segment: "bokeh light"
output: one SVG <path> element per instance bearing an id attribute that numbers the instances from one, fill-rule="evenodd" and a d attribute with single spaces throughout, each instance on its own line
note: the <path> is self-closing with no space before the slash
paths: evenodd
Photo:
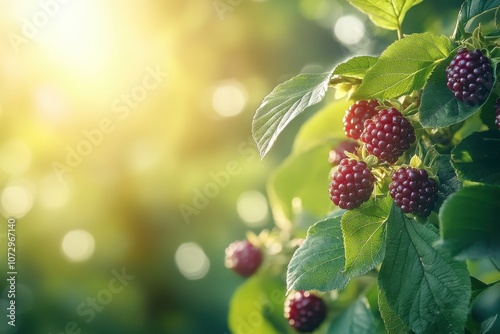
<path id="1" fill-rule="evenodd" d="M 202 248 L 196 243 L 192 242 L 187 242 L 189 243 L 184 243 L 179 246 L 175 254 L 175 261 L 179 270 L 184 277 L 189 280 L 197 280 L 205 277 L 209 270 L 210 266 L 210 262 L 208 258 Z"/>
<path id="2" fill-rule="evenodd" d="M 336 22 L 334 26 L 334 34 L 337 39 L 343 44 L 347 46 L 353 45 L 357 44 L 361 42 L 365 35 L 365 26 L 362 20 L 356 16 L 352 15 L 346 15 L 339 18 Z"/>
<path id="3" fill-rule="evenodd" d="M 24 179 L 20 179 L 11 182 L 10 184 L 3 189 L 0 199 L 1 207 L 4 217 L 14 217 L 19 218 L 23 217 L 31 210 L 35 197 L 35 187 L 31 181 Z"/>
<path id="4" fill-rule="evenodd" d="M 268 206 L 266 197 L 262 193 L 258 191 L 247 191 L 240 195 L 237 202 L 237 211 L 241 219 L 249 226 L 256 227 L 261 226 L 265 224 L 268 217 Z"/>
<path id="5" fill-rule="evenodd" d="M 62 251 L 66 258 L 72 262 L 81 262 L 89 259 L 93 255 L 95 248 L 95 241 L 93 236 L 88 232 L 84 230 L 74 230 L 67 233 L 63 238 L 61 246 Z"/>
<path id="6" fill-rule="evenodd" d="M 49 209 L 55 209 L 60 208 L 67 204 L 72 192 L 71 187 L 69 183 L 59 179 L 56 174 L 52 173 L 48 173 L 40 182 L 38 188 L 38 199 L 40 203 L 44 208 Z"/>
<path id="7" fill-rule="evenodd" d="M 229 80 L 220 83 L 214 90 L 212 98 L 212 105 L 214 109 L 217 114 L 224 117 L 228 117 L 235 116 L 241 113 L 244 109 L 246 105 L 247 101 L 247 95 L 246 91 L 242 85 L 238 81 L 234 80 Z"/>

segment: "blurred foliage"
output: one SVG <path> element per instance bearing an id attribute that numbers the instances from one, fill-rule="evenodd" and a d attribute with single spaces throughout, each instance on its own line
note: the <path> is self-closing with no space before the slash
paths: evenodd
<path id="1" fill-rule="evenodd" d="M 291 151 L 290 139 L 310 114 L 301 115 L 277 142 L 275 152 L 261 164 L 250 136 L 251 117 L 265 95 L 277 84 L 300 72 L 320 72 L 356 53 L 378 54 L 396 34 L 371 27 L 359 46 L 340 45 L 332 32 L 335 22 L 344 15 L 357 15 L 366 26 L 371 24 L 344 1 L 323 0 L 279 1 L 241 1 L 221 14 L 211 1 L 76 1 L 2 1 L 0 5 L 0 106 L 0 208 L 4 221 L 11 216 L 17 217 L 17 325 L 14 329 L 0 321 L 1 333 L 60 333 L 73 321 L 85 333 L 226 333 L 229 298 L 242 280 L 223 268 L 223 251 L 231 241 L 243 238 L 248 227 L 237 210 L 238 197 L 249 189 L 265 193 L 265 180 L 271 169 Z M 403 30 L 410 32 L 432 29 L 451 33 L 458 6 L 451 2 L 426 1 L 407 14 Z M 91 319 L 78 313 L 78 307 L 89 298 L 103 297 L 115 270 L 121 273 L 122 269 L 135 278 Z M 83 230 L 91 234 L 90 241 L 81 234 L 63 244 L 68 232 Z M 66 161 L 73 150 L 84 152 L 72 167 Z M 216 194 L 196 208 L 194 203 L 208 191 Z M 5 280 L 0 284 L 2 311 L 7 300 Z M 273 224 L 269 214 L 256 226 L 256 230 Z M 6 226 L 0 232 L 2 252 L 6 252 Z M 198 277 L 181 274 L 182 263 L 195 274 L 200 270 Z M 186 219 L 179 207 L 183 204 L 193 209 Z M 70 256 L 87 252 L 88 258 L 79 262 Z M 54 162 L 67 166 L 64 173 L 54 171 Z M 154 72 L 163 72 L 153 90 Z M 237 113 L 226 118 L 215 110 Z M 93 133 L 95 145 L 88 140 L 89 133 Z M 304 134 L 304 146 L 312 136 Z M 6 264 L 3 259 L 0 268 L 6 273 Z"/>

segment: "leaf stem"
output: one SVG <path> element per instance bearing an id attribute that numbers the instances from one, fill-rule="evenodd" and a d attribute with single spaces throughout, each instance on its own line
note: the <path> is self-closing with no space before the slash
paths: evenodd
<path id="1" fill-rule="evenodd" d="M 403 34 L 401 25 L 399 22 L 397 29 L 398 40 L 401 40 L 403 38 Z"/>

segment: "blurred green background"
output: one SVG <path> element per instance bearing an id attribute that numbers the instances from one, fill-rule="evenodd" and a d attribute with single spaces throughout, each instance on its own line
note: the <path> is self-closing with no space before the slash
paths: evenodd
<path id="1" fill-rule="evenodd" d="M 17 218 L 17 326 L 13 328 L 4 321 L 8 287 L 4 278 L 0 286 L 0 333 L 174 333 L 229 333 L 226 322 L 229 299 L 243 279 L 224 269 L 224 248 L 232 241 L 245 238 L 245 231 L 272 227 L 272 220 L 266 200 L 265 183 L 270 171 L 289 153 L 292 139 L 299 126 L 311 113 L 299 118 L 279 140 L 271 156 L 261 162 L 250 136 L 252 114 L 273 87 L 299 73 L 324 71 L 354 54 L 377 54 L 396 38 L 396 33 L 379 30 L 345 1 L 323 0 L 284 1 L 280 0 L 103 1 L 93 0 L 1 0 L 0 5 L 0 197 L 2 255 L 6 253 L 7 217 Z M 406 33 L 428 30 L 451 35 L 460 1 L 426 1 L 408 13 L 404 29 Z M 7 256 L 1 255 L 2 278 L 7 273 Z"/>

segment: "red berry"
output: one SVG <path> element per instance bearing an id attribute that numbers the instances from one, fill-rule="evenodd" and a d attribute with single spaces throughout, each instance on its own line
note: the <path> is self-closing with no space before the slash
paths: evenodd
<path id="1" fill-rule="evenodd" d="M 359 143 L 355 141 L 349 140 L 345 140 L 341 142 L 335 147 L 335 148 L 330 151 L 328 160 L 330 164 L 335 166 L 339 164 L 342 159 L 346 158 L 345 152 L 354 153 L 359 146 Z"/>
<path id="2" fill-rule="evenodd" d="M 456 99 L 465 102 L 471 106 L 480 105 L 486 100 L 491 90 L 493 83 L 493 70 L 490 59 L 479 50 L 470 51 L 464 48 L 458 50 L 457 54 L 450 63 L 446 70 L 447 78 L 447 87 L 453 92 Z"/>
<path id="3" fill-rule="evenodd" d="M 498 99 L 497 99 L 494 107 L 495 111 L 495 121 L 494 121 L 496 126 L 499 131 L 500 129 L 500 98 Z"/>
<path id="4" fill-rule="evenodd" d="M 361 139 L 365 144 L 367 151 L 382 160 L 392 163 L 396 162 L 399 157 L 414 143 L 416 139 L 414 129 L 411 123 L 395 108 L 382 109 L 377 115 L 370 119 L 365 121 L 364 128 Z"/>
<path id="5" fill-rule="evenodd" d="M 362 100 L 356 102 L 349 107 L 346 111 L 343 119 L 344 127 L 344 131 L 347 137 L 355 139 L 359 139 L 360 136 L 364 128 L 364 121 L 371 118 L 377 114 L 375 108 L 379 106 L 379 102 L 376 100 Z"/>
<path id="6" fill-rule="evenodd" d="M 369 199 L 374 188 L 375 179 L 365 162 L 346 158 L 341 161 L 336 171 L 332 176 L 332 180 L 330 184 L 330 198 L 335 205 L 343 209 L 353 210 Z"/>
<path id="7" fill-rule="evenodd" d="M 425 170 L 408 167 L 402 167 L 392 174 L 392 181 L 389 187 L 391 196 L 394 200 L 397 206 L 401 208 L 404 213 L 411 213 L 418 216 L 425 217 L 429 216 L 432 210 L 434 209 L 437 198 L 437 190 L 436 181 L 428 176 L 428 174 Z"/>
<path id="8" fill-rule="evenodd" d="M 244 239 L 243 241 L 236 241 L 232 243 L 226 248 L 225 253 L 225 266 L 230 269 L 231 269 L 242 276 L 246 277 L 250 276 L 257 271 L 262 261 L 262 254 L 260 250 Z"/>
<path id="9" fill-rule="evenodd" d="M 289 324 L 299 332 L 304 333 L 308 333 L 313 331 L 319 327 L 326 317 L 327 310 L 324 301 L 319 297 L 308 292 L 298 291 L 290 295 L 285 302 L 284 314 Z"/>

